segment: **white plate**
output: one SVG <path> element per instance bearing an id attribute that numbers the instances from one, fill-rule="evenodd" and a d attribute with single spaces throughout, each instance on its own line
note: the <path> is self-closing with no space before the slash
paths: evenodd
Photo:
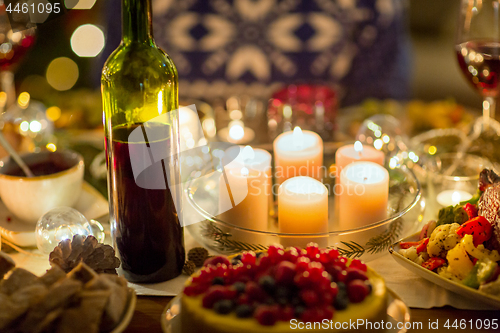
<path id="1" fill-rule="evenodd" d="M 466 286 L 460 283 L 449 280 L 421 266 L 399 254 L 400 247 L 399 242 L 392 245 L 389 250 L 395 260 L 401 265 L 407 269 L 436 284 L 448 290 L 472 299 L 483 302 L 494 307 L 500 308 L 500 298 L 480 292 L 480 291 Z M 419 233 L 401 240 L 404 242 L 409 242 L 418 241 Z"/>
<path id="2" fill-rule="evenodd" d="M 388 318 L 394 328 L 386 330 L 385 333 L 404 333 L 408 330 L 404 329 L 399 330 L 398 332 L 396 328 L 396 323 L 402 322 L 404 326 L 411 321 L 410 311 L 407 306 L 396 293 L 389 289 L 388 290 L 388 303 L 387 312 Z M 164 311 L 161 318 L 161 325 L 164 333 L 182 333 L 179 313 L 182 311 L 181 306 L 181 294 L 173 299 L 167 306 Z"/>
<path id="3" fill-rule="evenodd" d="M 18 219 L 5 207 L 4 203 L 0 201 L 0 231 L 1 237 L 19 246 L 24 247 L 36 246 L 35 229 L 35 225 L 33 224 L 26 223 Z M 83 182 L 81 195 L 74 207 L 76 209 L 82 213 L 87 219 L 97 219 L 109 213 L 108 201 L 93 187 L 86 182 Z"/>
<path id="4" fill-rule="evenodd" d="M 123 315 L 122 318 L 118 324 L 110 333 L 120 333 L 124 331 L 128 326 L 134 314 L 137 298 L 135 291 L 131 288 L 128 288 L 128 297 L 127 306 Z"/>

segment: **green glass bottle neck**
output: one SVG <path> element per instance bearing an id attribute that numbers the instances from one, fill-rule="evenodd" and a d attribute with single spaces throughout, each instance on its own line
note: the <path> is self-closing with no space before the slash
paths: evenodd
<path id="1" fill-rule="evenodd" d="M 125 43 L 136 42 L 153 42 L 152 23 L 152 17 L 151 0 L 122 0 L 122 38 Z"/>

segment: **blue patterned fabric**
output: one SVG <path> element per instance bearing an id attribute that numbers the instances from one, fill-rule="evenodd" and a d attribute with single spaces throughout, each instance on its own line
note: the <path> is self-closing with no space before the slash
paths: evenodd
<path id="1" fill-rule="evenodd" d="M 156 41 L 173 59 L 179 71 L 181 96 L 204 98 L 244 93 L 267 98 L 271 92 L 284 83 L 320 83 L 335 86 L 341 91 L 342 105 L 357 103 L 368 97 L 404 99 L 408 97 L 409 85 L 409 50 L 405 19 L 405 1 L 401 0 L 168 0 L 153 0 L 154 30 Z M 110 37 L 120 31 L 116 0 L 111 2 L 114 27 L 109 30 Z"/>

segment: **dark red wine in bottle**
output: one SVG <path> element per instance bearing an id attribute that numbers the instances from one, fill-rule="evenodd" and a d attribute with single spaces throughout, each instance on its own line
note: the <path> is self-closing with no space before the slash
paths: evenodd
<path id="1" fill-rule="evenodd" d="M 459 66 L 467 79 L 479 92 L 483 97 L 497 97 L 499 88 L 500 62 L 500 43 L 486 40 L 473 40 L 457 45 L 456 49 Z"/>
<path id="2" fill-rule="evenodd" d="M 131 282 L 149 283 L 169 280 L 181 274 L 185 258 L 183 232 L 176 209 L 181 207 L 179 187 L 168 184 L 179 184 L 180 172 L 178 157 L 179 148 L 178 95 L 178 78 L 176 69 L 170 58 L 157 47 L 152 36 L 151 0 L 122 0 L 122 15 L 123 35 L 121 44 L 110 56 L 104 66 L 101 79 L 102 89 L 108 173 L 108 186 L 111 230 L 116 251 L 122 261 L 120 271 Z"/>
<path id="3" fill-rule="evenodd" d="M 146 123 L 120 127 L 113 129 L 113 139 L 108 151 L 112 158 L 112 167 L 114 176 L 111 188 L 110 196 L 111 206 L 115 208 L 111 214 L 116 222 L 115 241 L 122 263 L 122 270 L 125 276 L 129 281 L 142 282 L 157 282 L 176 277 L 181 271 L 184 264 L 183 228 L 180 226 L 172 194 L 168 181 L 166 171 L 166 161 L 160 161 L 151 165 L 135 177 L 132 162 L 149 159 L 153 146 L 169 147 L 168 139 L 158 142 L 128 142 L 130 135 L 136 128 L 148 133 L 161 131 L 165 132 L 164 125 L 150 125 Z M 157 134 L 151 137 L 162 137 L 165 135 Z"/>

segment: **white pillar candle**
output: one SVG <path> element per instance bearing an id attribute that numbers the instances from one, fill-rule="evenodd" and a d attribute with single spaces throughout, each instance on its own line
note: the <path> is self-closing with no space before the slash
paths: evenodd
<path id="1" fill-rule="evenodd" d="M 234 146 L 226 149 L 222 162 L 224 166 L 228 165 L 245 166 L 263 172 L 266 179 L 266 195 L 268 198 L 268 210 L 272 216 L 274 213 L 274 200 L 272 190 L 272 170 L 271 163 L 272 157 L 270 153 L 263 149 L 256 149 L 249 146 L 244 147 L 245 146 Z M 247 147 L 252 149 L 253 153 L 249 155 Z"/>
<path id="2" fill-rule="evenodd" d="M 353 162 L 368 161 L 376 163 L 380 165 L 384 165 L 384 161 L 385 155 L 383 152 L 376 149 L 370 146 L 364 145 L 359 141 L 356 141 L 355 144 L 347 145 L 343 146 L 336 151 L 335 158 L 335 164 L 337 168 L 337 175 L 339 175 L 343 168 L 344 168 L 349 164 L 353 163 Z"/>
<path id="3" fill-rule="evenodd" d="M 451 205 L 453 206 L 459 204 L 460 202 L 469 200 L 472 198 L 472 194 L 462 190 L 446 190 L 439 193 L 436 198 L 437 202 L 441 205 L 446 207 Z"/>
<path id="4" fill-rule="evenodd" d="M 328 191 L 324 184 L 315 179 L 308 177 L 299 176 L 287 180 L 282 183 L 278 192 L 278 216 L 279 230 L 282 233 L 299 234 L 307 234 L 328 233 Z M 316 242 L 322 247 L 328 246 L 328 238 L 326 235 L 322 237 L 314 236 L 281 237 L 282 244 L 286 246 L 297 246 L 304 247 L 310 242 Z"/>
<path id="5" fill-rule="evenodd" d="M 182 151 L 196 147 L 199 141 L 203 136 L 203 132 L 198 115 L 191 107 L 185 107 L 181 106 L 179 109 L 179 127 L 181 150 Z"/>
<path id="6" fill-rule="evenodd" d="M 276 171 L 275 172 L 276 179 L 278 184 L 282 184 L 287 179 L 297 176 L 306 176 L 321 180 L 323 176 L 322 170 L 323 166 L 323 142 L 321 138 L 318 134 L 311 131 L 302 131 L 298 126 L 293 131 L 280 134 L 274 141 L 273 146 Z"/>
<path id="7" fill-rule="evenodd" d="M 373 162 L 357 162 L 347 165 L 342 171 L 340 177 L 340 188 L 338 192 L 339 198 L 339 224 L 340 230 L 345 230 L 362 227 L 387 218 L 388 189 L 389 177 L 388 171 L 381 166 Z"/>
<path id="8" fill-rule="evenodd" d="M 236 226 L 255 230 L 268 231 L 268 198 L 266 195 L 266 178 L 263 172 L 253 169 L 249 169 L 245 167 L 238 167 L 230 168 L 224 167 L 224 171 L 220 177 L 219 188 L 219 211 L 222 212 L 219 216 L 222 221 L 232 224 Z M 244 241 L 244 239 L 237 239 Z"/>

